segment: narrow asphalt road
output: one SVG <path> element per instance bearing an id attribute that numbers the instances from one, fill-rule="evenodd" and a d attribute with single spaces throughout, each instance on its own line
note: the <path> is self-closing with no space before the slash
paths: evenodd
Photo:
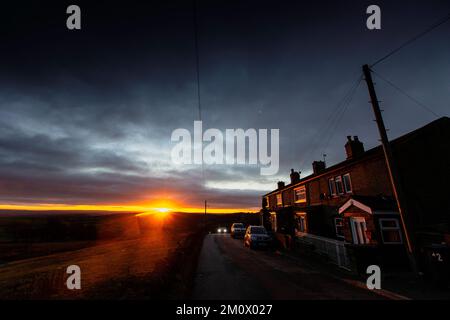
<path id="1" fill-rule="evenodd" d="M 358 288 L 338 280 L 326 274 L 318 272 L 312 265 L 306 262 L 294 262 L 267 250 L 251 250 L 245 247 L 242 240 L 233 239 L 228 235 L 210 234 L 205 238 L 200 256 L 192 299 L 216 300 L 227 299 L 284 299 L 288 300 L 295 299 L 380 299 L 381 297 L 367 290 Z"/>

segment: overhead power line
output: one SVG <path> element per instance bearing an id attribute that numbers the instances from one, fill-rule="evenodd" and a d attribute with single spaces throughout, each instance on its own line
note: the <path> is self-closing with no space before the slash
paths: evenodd
<path id="1" fill-rule="evenodd" d="M 198 120 L 202 122 L 202 116 L 201 93 L 200 68 L 199 38 L 198 13 L 198 7 L 197 0 L 193 0 L 193 14 L 194 48 L 195 52 L 196 74 L 197 93 L 198 113 Z M 201 171 L 201 179 L 204 187 L 205 185 L 205 174 L 203 158 L 203 143 L 201 149 L 202 154 Z M 206 217 L 207 209 L 207 201 L 205 198 L 204 202 L 205 214 L 205 219 L 204 223 L 206 228 L 207 222 L 207 215 Z"/>
<path id="2" fill-rule="evenodd" d="M 334 109 L 332 110 L 324 124 L 318 129 L 304 150 L 304 154 L 303 159 L 300 165 L 302 167 L 304 166 L 307 159 L 307 155 L 311 154 L 315 154 L 319 148 L 323 146 L 323 141 L 327 140 L 330 133 L 334 131 L 333 127 L 336 127 L 336 123 L 339 123 L 342 118 L 346 108 L 348 104 L 351 100 L 354 93 L 362 80 L 362 75 L 359 75 L 355 82 L 353 82 L 351 86 L 342 99 L 338 103 Z"/>
<path id="3" fill-rule="evenodd" d="M 198 25 L 197 0 L 193 0 L 193 14 L 194 36 L 194 45 L 196 64 L 196 71 L 197 93 L 198 111 L 198 115 L 200 122 L 202 119 L 202 112 L 201 99 L 200 78 L 200 59 L 198 39 Z"/>
<path id="4" fill-rule="evenodd" d="M 346 112 L 350 105 L 353 100 L 353 98 L 359 86 L 362 81 L 363 77 L 361 76 L 354 87 L 352 87 L 352 89 L 347 97 L 347 98 L 342 109 L 341 113 L 337 119 L 334 126 L 331 130 L 329 134 L 328 138 L 323 148 L 323 152 L 325 153 L 334 135 L 334 134 L 339 127 L 340 124 Z"/>
<path id="5" fill-rule="evenodd" d="M 438 21 L 420 33 L 410 39 L 398 47 L 387 54 L 370 65 L 370 67 L 372 67 L 378 64 L 387 59 L 408 45 L 412 43 L 427 34 L 445 23 L 450 20 L 450 13 L 443 18 Z"/>
<path id="6" fill-rule="evenodd" d="M 408 98 L 416 104 L 421 107 L 428 112 L 432 114 L 436 117 L 439 118 L 440 116 L 430 108 L 424 104 L 413 97 L 395 84 L 390 81 L 372 69 L 371 69 L 374 74 L 379 78 L 388 84 L 402 94 Z"/>

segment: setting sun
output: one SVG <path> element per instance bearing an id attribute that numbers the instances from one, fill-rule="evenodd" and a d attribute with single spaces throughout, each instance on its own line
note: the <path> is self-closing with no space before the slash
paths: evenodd
<path id="1" fill-rule="evenodd" d="M 166 208 L 156 208 L 155 210 L 158 212 L 162 213 L 166 213 L 170 211 L 170 209 Z"/>

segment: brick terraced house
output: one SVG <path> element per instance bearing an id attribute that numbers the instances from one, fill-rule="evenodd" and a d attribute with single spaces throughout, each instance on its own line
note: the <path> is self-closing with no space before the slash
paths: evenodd
<path id="1" fill-rule="evenodd" d="M 264 195 L 261 210 L 263 223 L 285 246 L 310 247 L 326 256 L 340 266 L 351 269 L 362 268 L 358 263 L 377 263 L 387 267 L 405 267 L 407 263 L 404 244 L 404 236 L 396 203 L 394 198 L 381 145 L 366 151 L 361 141 L 356 137 L 348 136 L 345 146 L 347 159 L 328 168 L 323 161 L 313 161 L 313 174 L 302 178 L 298 172 L 291 170 L 290 183 L 278 182 L 277 189 Z M 391 141 L 394 157 L 398 167 L 401 182 L 406 198 L 406 216 L 416 255 L 420 255 L 421 248 L 425 245 L 433 243 L 450 243 L 449 231 L 450 202 L 450 118 L 443 117 L 423 127 Z"/>

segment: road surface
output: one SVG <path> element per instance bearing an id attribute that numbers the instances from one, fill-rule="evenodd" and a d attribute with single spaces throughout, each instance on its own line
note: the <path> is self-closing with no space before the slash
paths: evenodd
<path id="1" fill-rule="evenodd" d="M 365 289 L 358 288 L 343 282 L 331 276 L 315 270 L 314 266 L 306 262 L 294 262 L 267 250 L 251 250 L 245 247 L 242 240 L 232 239 L 229 235 L 211 234 L 205 237 L 199 261 L 193 293 L 193 299 L 287 299 L 381 299 L 379 296 Z"/>

